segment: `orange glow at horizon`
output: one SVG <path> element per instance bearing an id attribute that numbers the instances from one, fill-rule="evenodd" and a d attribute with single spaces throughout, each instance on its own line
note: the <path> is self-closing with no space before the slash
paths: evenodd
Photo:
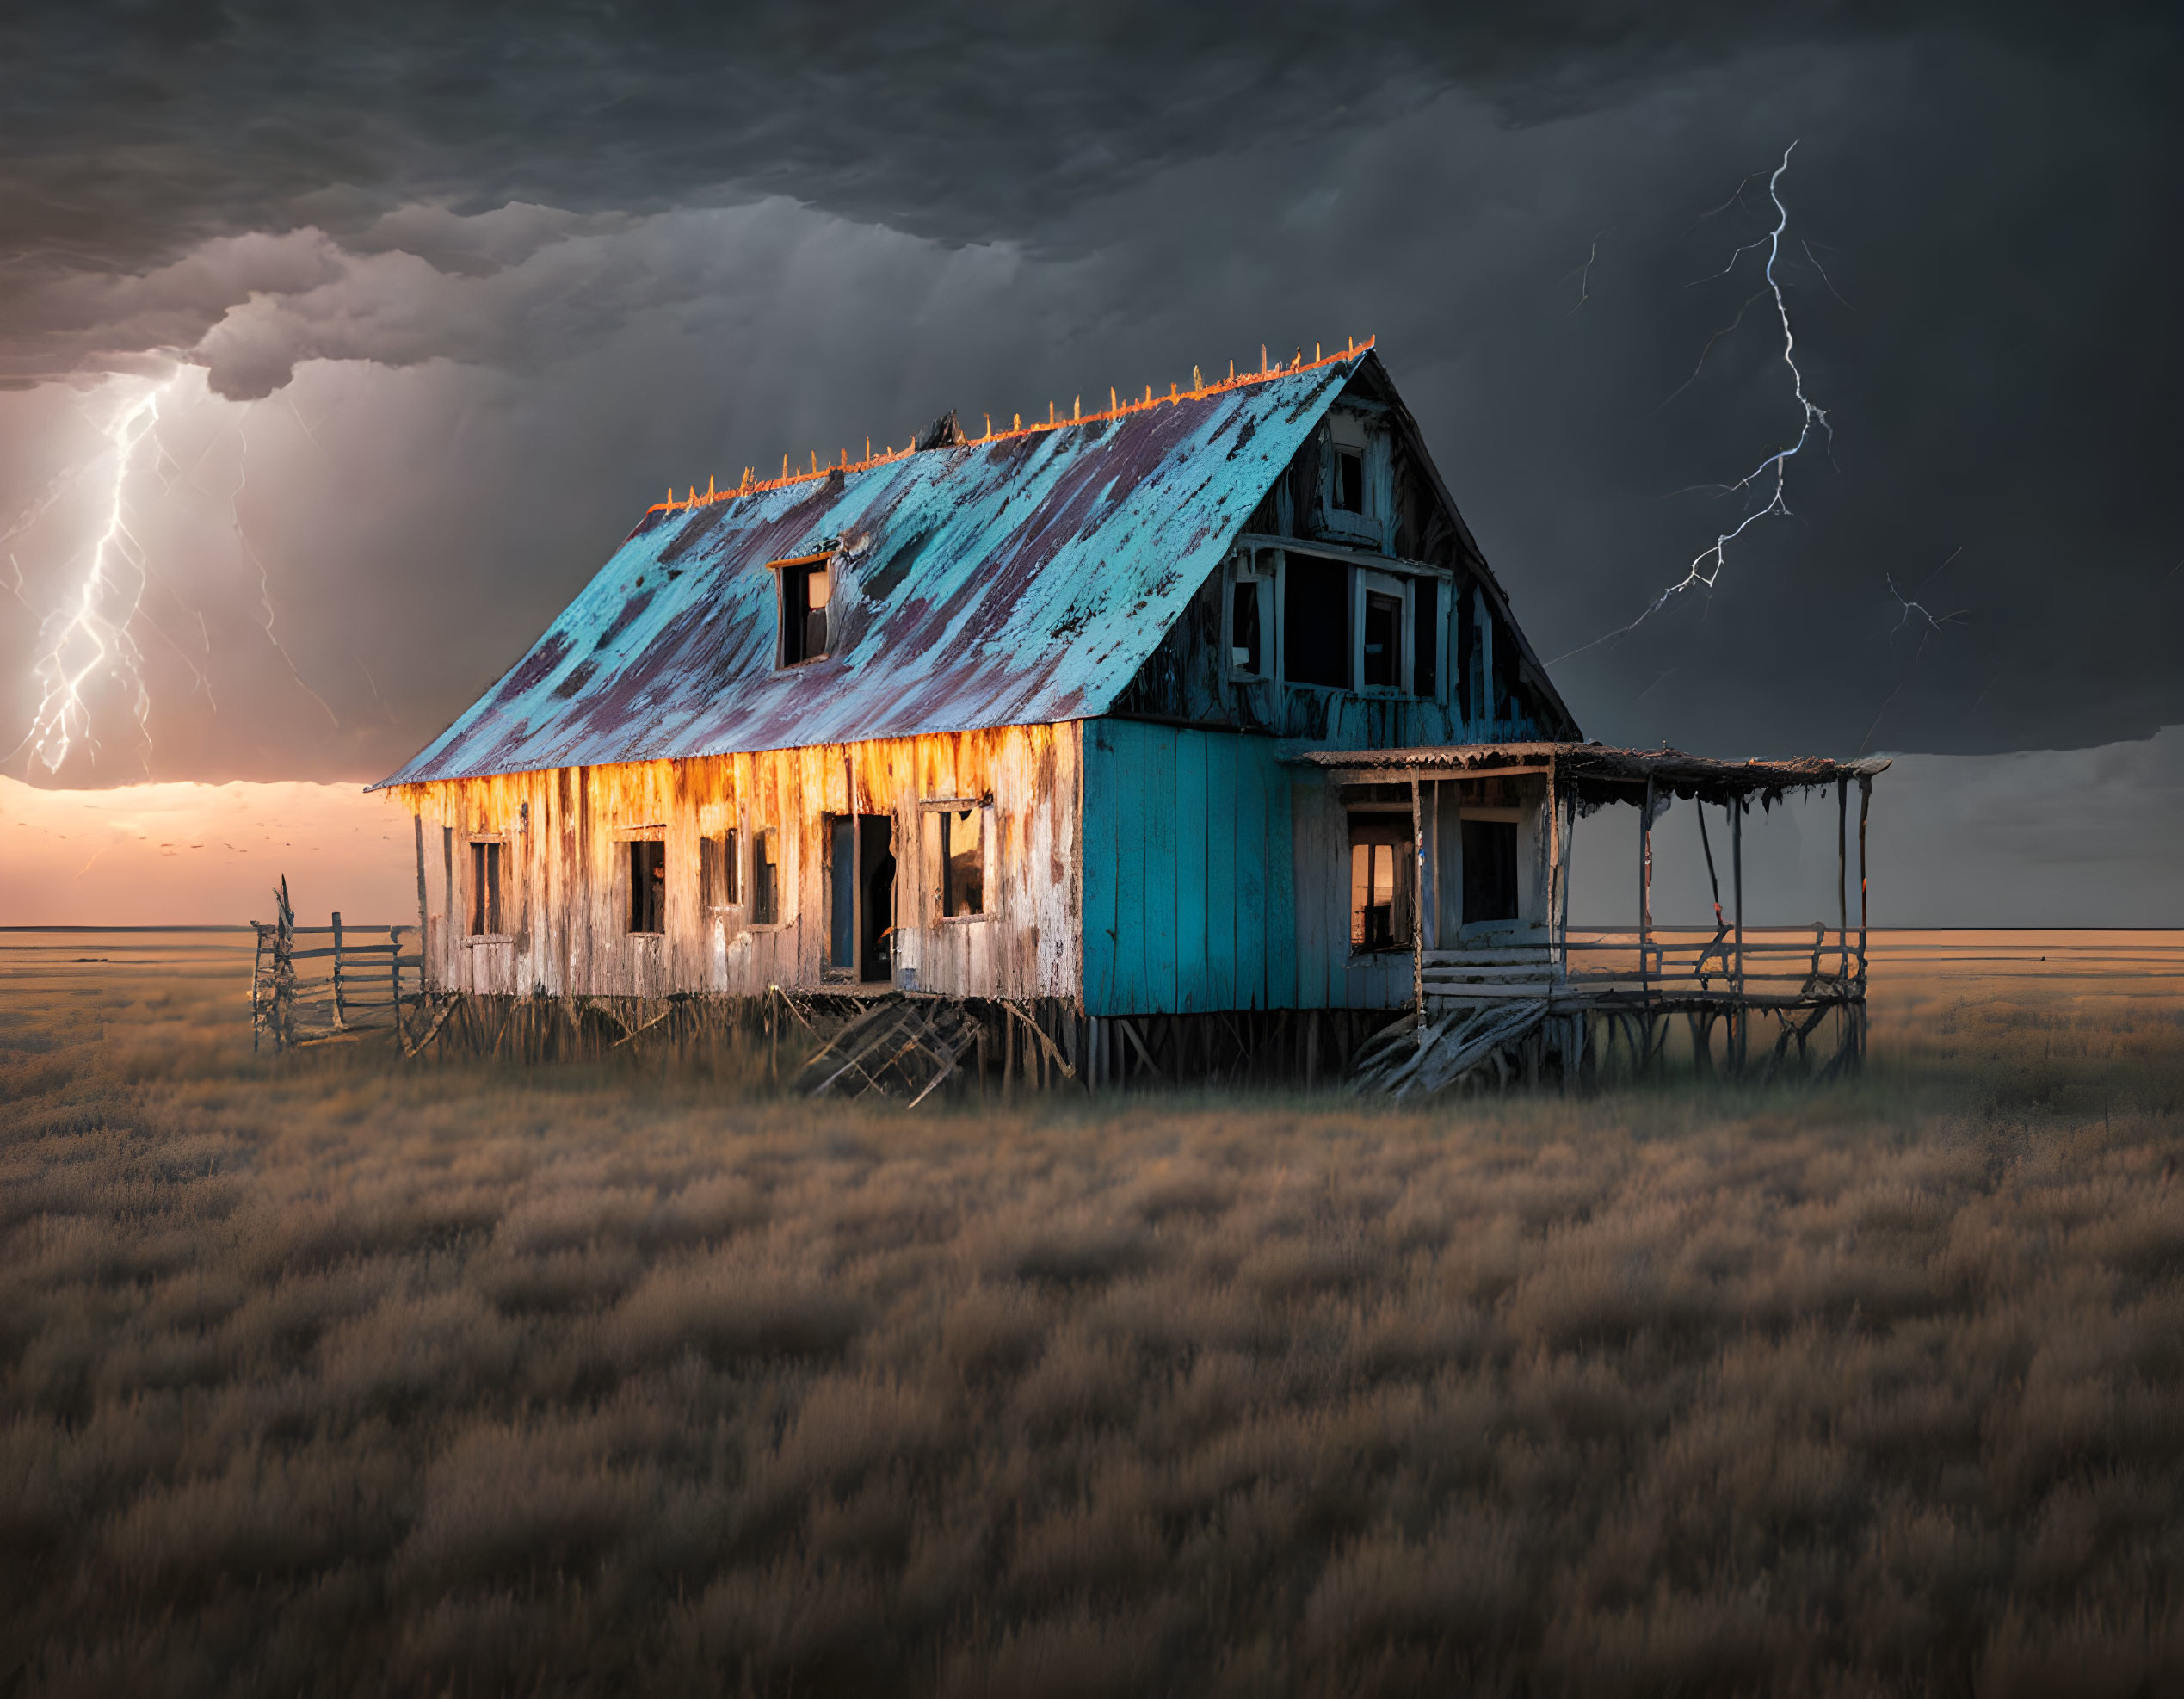
<path id="1" fill-rule="evenodd" d="M 163 782 L 96 790 L 45 790 L 0 775 L 0 926 L 237 924 L 272 917 L 271 887 L 285 874 L 299 917 L 321 924 L 333 909 L 358 924 L 416 923 L 414 834 L 408 818 L 392 801 L 350 782 Z"/>

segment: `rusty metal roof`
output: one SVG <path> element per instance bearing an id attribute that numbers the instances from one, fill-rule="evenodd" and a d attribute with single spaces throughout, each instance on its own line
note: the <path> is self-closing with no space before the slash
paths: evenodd
<path id="1" fill-rule="evenodd" d="M 517 665 L 385 785 L 576 765 L 702 756 L 1093 717 L 1107 710 L 1189 602 L 1334 398 L 1371 354 L 1360 349 L 1300 369 L 1246 378 L 1050 429 L 1038 428 L 653 510 Z M 788 670 L 775 667 L 775 581 L 768 564 L 814 553 L 840 538 L 830 656 Z"/>

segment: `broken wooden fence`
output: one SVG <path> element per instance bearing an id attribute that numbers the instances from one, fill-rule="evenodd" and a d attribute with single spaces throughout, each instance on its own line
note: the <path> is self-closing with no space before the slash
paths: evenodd
<path id="1" fill-rule="evenodd" d="M 347 924 L 337 911 L 325 927 L 298 926 L 284 878 L 275 892 L 276 920 L 256 923 L 256 942 L 250 998 L 254 1049 L 268 1038 L 276 1051 L 379 1032 L 398 1032 L 403 1006 L 420 1001 L 422 955 L 414 948 L 416 926 Z"/>

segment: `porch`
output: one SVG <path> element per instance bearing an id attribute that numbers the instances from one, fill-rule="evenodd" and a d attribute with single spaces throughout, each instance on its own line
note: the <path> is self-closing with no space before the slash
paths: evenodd
<path id="1" fill-rule="evenodd" d="M 1855 1067 L 1863 1056 L 1867 964 L 1866 831 L 1872 781 L 1886 760 L 1718 761 L 1673 751 L 1627 751 L 1587 744 L 1534 743 L 1295 754 L 1293 764 L 1323 774 L 1348 812 L 1354 955 L 1407 958 L 1411 990 L 1408 1013 L 1359 1060 L 1360 1078 L 1406 1095 L 1477 1080 L 1656 1072 L 1675 1052 L 1700 1073 L 1745 1074 L 1758 1062 L 1768 1073 L 1816 1061 L 1825 1074 Z M 1743 822 L 1754 801 L 1833 788 L 1837 803 L 1835 924 L 1759 928 L 1746 924 Z M 1617 930 L 1572 929 L 1570 911 L 1572 850 L 1577 819 L 1624 805 L 1634 808 L 1633 922 Z M 1698 929 L 1657 927 L 1653 903 L 1656 823 L 1679 800 L 1695 807 L 1714 924 Z M 1855 927 L 1852 926 L 1850 791 L 1857 788 Z M 1403 854 L 1378 855 L 1399 835 Z"/>

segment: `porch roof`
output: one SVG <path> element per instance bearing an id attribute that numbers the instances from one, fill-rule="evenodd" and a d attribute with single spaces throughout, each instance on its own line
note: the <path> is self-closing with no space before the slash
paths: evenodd
<path id="1" fill-rule="evenodd" d="M 1359 779 L 1455 778 L 1553 772 L 1559 784 L 1570 784 L 1582 804 L 1641 803 L 1650 778 L 1658 795 L 1717 802 L 1757 794 L 1770 801 L 1792 790 L 1806 790 L 1851 781 L 1868 782 L 1891 764 L 1885 757 L 1860 757 L 1845 761 L 1814 757 L 1731 760 L 1698 756 L 1665 747 L 1650 750 L 1614 748 L 1595 743 L 1530 742 L 1465 745 L 1342 751 L 1304 751 L 1284 757 L 1291 763 Z"/>

